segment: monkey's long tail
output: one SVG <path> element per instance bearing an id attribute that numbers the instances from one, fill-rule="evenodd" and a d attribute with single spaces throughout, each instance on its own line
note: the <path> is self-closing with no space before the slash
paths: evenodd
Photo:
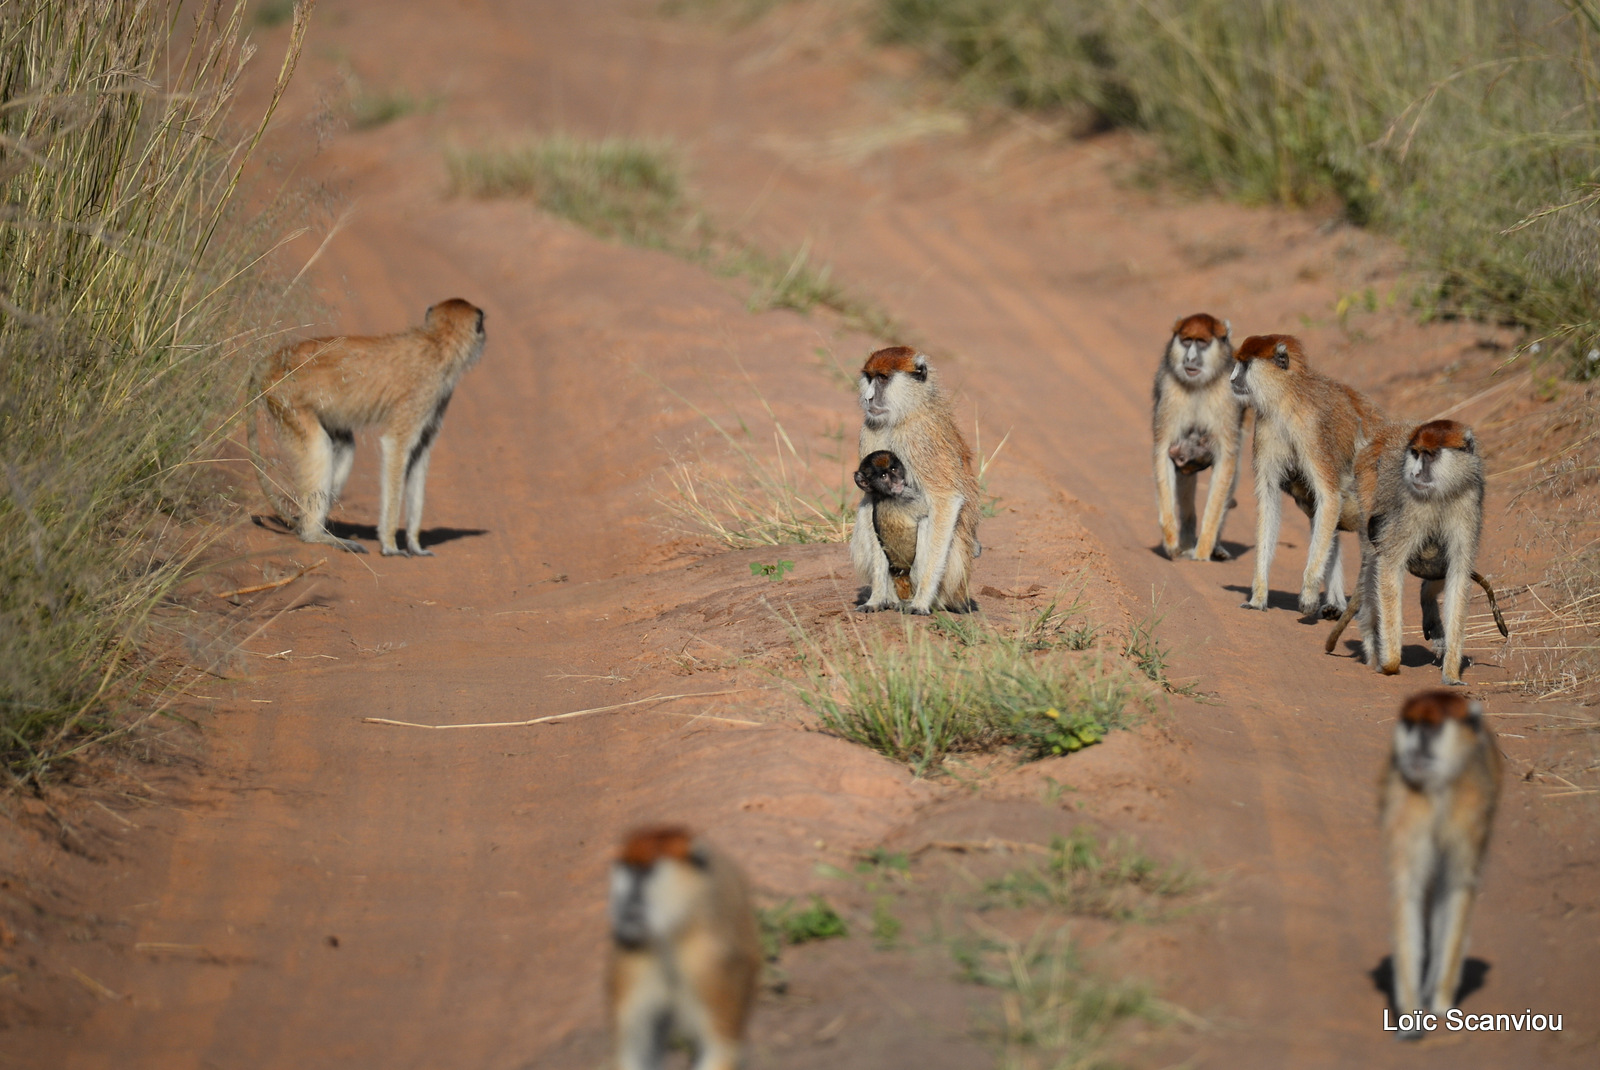
<path id="1" fill-rule="evenodd" d="M 1475 571 L 1471 575 L 1471 579 L 1482 587 L 1486 594 L 1498 629 L 1502 637 L 1509 638 L 1509 630 L 1497 602 L 1495 592 L 1489 581 L 1481 574 Z"/>
<path id="2" fill-rule="evenodd" d="M 268 477 L 265 459 L 260 450 L 258 422 L 259 418 L 258 407 L 267 405 L 257 381 L 253 376 L 248 387 L 249 393 L 246 400 L 245 421 L 247 443 L 252 465 L 257 475 L 260 487 L 270 506 L 282 520 L 292 524 L 299 519 L 299 509 L 279 492 Z"/>
<path id="3" fill-rule="evenodd" d="M 1347 604 L 1347 608 L 1335 625 L 1325 643 L 1325 653 L 1332 654 L 1340 637 L 1347 626 L 1359 609 L 1361 594 L 1359 587 L 1351 596 Z"/>

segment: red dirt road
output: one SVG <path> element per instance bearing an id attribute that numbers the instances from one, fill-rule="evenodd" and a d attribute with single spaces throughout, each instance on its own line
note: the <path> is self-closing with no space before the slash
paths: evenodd
<path id="1" fill-rule="evenodd" d="M 906 59 L 860 47 L 829 22 L 830 5 L 795 4 L 742 31 L 654 17 L 648 4 L 480 2 L 456 6 L 323 0 L 304 65 L 269 144 L 283 168 L 344 193 L 354 211 L 314 269 L 343 331 L 393 330 L 442 297 L 464 296 L 488 310 L 489 348 L 457 392 L 434 455 L 424 535 L 432 560 L 343 556 L 256 604 L 263 627 L 230 677 L 202 688 L 203 763 L 147 774 L 156 801 L 92 823 L 95 861 L 9 863 L 20 888 L 63 884 L 88 939 L 45 942 L 12 983 L 0 1067 L 593 1067 L 605 1058 L 598 986 L 606 854 L 622 827 L 645 818 L 678 817 L 712 833 L 772 896 L 832 887 L 814 868 L 872 846 L 991 836 L 1036 842 L 1086 819 L 1198 864 L 1215 888 L 1203 910 L 1130 938 L 1113 958 L 1208 1024 L 1166 1031 L 1156 1060 L 1204 1066 L 1594 1066 L 1600 1041 L 1600 849 L 1591 799 L 1557 799 L 1521 776 L 1546 749 L 1538 709 L 1498 696 L 1512 762 L 1470 950 L 1490 966 L 1466 1010 L 1564 1013 L 1559 1035 L 1444 1037 L 1404 1048 L 1382 1032 L 1383 1002 L 1368 975 L 1388 949 L 1373 788 L 1399 698 L 1438 679 L 1417 657 L 1393 680 L 1320 652 L 1323 635 L 1293 612 L 1306 525 L 1287 521 L 1268 614 L 1239 610 L 1255 559 L 1248 474 L 1225 540 L 1242 554 L 1227 564 L 1169 563 L 1158 551 L 1148 460 L 1149 377 L 1172 319 L 1200 308 L 1231 318 L 1236 336 L 1280 328 L 1302 333 L 1319 365 L 1421 419 L 1486 385 L 1465 372 L 1421 396 L 1478 338 L 1474 328 L 1420 330 L 1387 313 L 1346 334 L 1330 311 L 1339 293 L 1397 286 L 1389 252 L 1369 237 L 1307 217 L 1143 194 L 1120 183 L 1140 149 L 1122 137 L 1058 144 L 1021 125 L 966 135 L 905 90 Z M 853 367 L 874 343 L 814 317 L 745 311 L 741 288 L 664 254 L 601 242 L 522 203 L 448 199 L 442 148 L 552 130 L 674 138 L 712 215 L 776 250 L 802 244 L 909 326 L 980 421 L 987 449 L 1012 431 L 991 479 L 1003 513 L 985 524 L 977 582 L 1006 589 L 1084 581 L 1100 621 L 1119 630 L 1158 597 L 1177 680 L 1194 679 L 1212 701 L 1174 700 L 1159 729 L 1120 734 L 1077 756 L 958 784 L 920 780 L 867 750 L 797 728 L 797 706 L 764 673 L 789 647 L 769 604 L 823 622 L 853 593 L 842 545 L 721 552 L 662 529 L 668 455 L 703 432 L 696 411 L 758 413 L 754 384 L 798 443 L 853 436 L 857 412 L 815 349 Z M 793 954 L 791 991 L 758 1009 L 752 1067 L 987 1066 L 994 1049 L 972 1031 L 987 998 L 923 955 L 871 952 L 860 942 Z M 336 131 L 319 152 L 313 117 L 344 64 L 369 84 L 443 95 L 438 108 L 370 131 Z M 445 724 L 521 720 L 648 696 L 750 689 L 537 726 L 440 732 L 366 724 L 363 716 Z M 324 555 L 264 529 L 245 530 L 238 545 L 274 569 Z M 377 512 L 372 451 L 365 442 L 341 516 L 368 525 Z M 1502 567 L 1515 541 L 1491 501 L 1485 571 Z M 1509 676 L 1485 646 L 1467 679 L 1483 688 Z M 783 584 L 752 578 L 750 561 L 795 560 Z M 1069 808 L 1039 799 L 1045 774 L 1072 786 Z"/>

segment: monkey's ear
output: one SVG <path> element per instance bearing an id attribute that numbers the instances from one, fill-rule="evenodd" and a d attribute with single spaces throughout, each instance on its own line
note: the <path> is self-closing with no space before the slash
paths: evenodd
<path id="1" fill-rule="evenodd" d="M 913 359 L 914 368 L 913 377 L 919 381 L 926 381 L 928 373 L 928 361 L 926 356 L 918 352 Z"/>
<path id="2" fill-rule="evenodd" d="M 710 855 L 705 845 L 697 841 L 691 845 L 688 855 L 688 862 L 697 869 L 704 870 L 709 869 L 710 861 Z"/>
<path id="3" fill-rule="evenodd" d="M 1183 317 L 1174 322 L 1171 333 L 1175 335 L 1179 333 L 1185 321 Z"/>
<path id="4" fill-rule="evenodd" d="M 1231 322 L 1227 320 L 1223 321 L 1224 332 L 1222 337 L 1225 341 L 1231 338 Z"/>
<path id="5" fill-rule="evenodd" d="M 1287 370 L 1289 363 L 1288 349 L 1286 343 L 1280 342 L 1275 346 L 1273 361 L 1279 368 Z"/>
<path id="6" fill-rule="evenodd" d="M 1463 436 L 1464 441 L 1463 446 L 1463 451 L 1469 454 L 1474 454 L 1476 449 L 1476 443 L 1474 433 L 1469 429 L 1464 429 Z"/>
<path id="7" fill-rule="evenodd" d="M 1467 719 L 1469 725 L 1475 729 L 1482 728 L 1484 710 L 1481 702 L 1477 701 L 1473 701 L 1468 704 Z"/>

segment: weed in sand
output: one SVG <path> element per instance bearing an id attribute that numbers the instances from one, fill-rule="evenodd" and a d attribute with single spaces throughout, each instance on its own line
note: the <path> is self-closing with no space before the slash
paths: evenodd
<path id="1" fill-rule="evenodd" d="M 1090 125 L 1141 125 L 1161 140 L 1175 176 L 1248 199 L 1307 204 L 1336 199 L 1350 220 L 1392 232 L 1409 245 L 1432 279 L 1421 299 L 1425 314 L 1467 314 L 1514 322 L 1564 351 L 1569 369 L 1581 379 L 1600 372 L 1585 354 L 1600 345 L 1600 186 L 1600 86 L 1593 60 L 1600 43 L 1600 10 L 1589 0 L 1421 0 L 1399 5 L 1376 0 L 1241 5 L 1228 0 L 877 0 L 879 37 L 920 47 L 970 98 L 1026 108 L 1073 108 L 1095 113 Z"/>
<path id="2" fill-rule="evenodd" d="M 767 564 L 756 562 L 751 562 L 749 567 L 753 576 L 761 576 L 773 581 L 780 581 L 787 572 L 793 569 L 795 563 L 791 560 L 781 560 L 775 563 Z"/>
<path id="3" fill-rule="evenodd" d="M 842 917 L 820 895 L 813 895 L 808 905 L 797 909 L 791 899 L 774 907 L 758 911 L 758 915 L 764 950 L 769 960 L 776 960 L 782 947 L 848 936 L 848 929 Z"/>
<path id="4" fill-rule="evenodd" d="M 1042 866 L 1032 862 L 985 883 L 982 890 L 985 907 L 1048 904 L 1078 915 L 1127 920 L 1159 916 L 1169 901 L 1195 891 L 1200 881 L 1188 868 L 1164 865 L 1140 851 L 1131 839 L 1117 838 L 1103 844 L 1087 827 L 1079 826 L 1066 838 L 1055 837 Z"/>
<path id="5" fill-rule="evenodd" d="M 412 114 L 429 112 L 438 107 L 443 99 L 435 95 L 419 95 L 402 88 L 372 88 L 351 74 L 346 80 L 352 127 L 358 130 L 372 129 Z"/>
<path id="6" fill-rule="evenodd" d="M 0 140 L 8 149 L 0 174 L 0 543 L 9 549 L 0 565 L 0 759 L 35 776 L 97 726 L 155 665 L 145 646 L 151 613 L 190 569 L 209 532 L 207 512 L 219 498 L 201 479 L 227 414 L 241 396 L 244 365 L 280 307 L 252 266 L 269 243 L 234 203 L 240 178 L 272 111 L 242 133 L 231 128 L 230 112 L 245 51 L 245 5 L 236 3 L 192 22 L 192 41 L 173 40 L 175 4 L 94 4 L 86 0 L 15 0 L 0 23 Z M 280 94 L 304 43 L 305 20 L 297 18 L 278 89 Z"/>
<path id="7" fill-rule="evenodd" d="M 1080 747 L 1100 738 L 1107 730 L 1133 723 L 1142 694 L 1131 673 L 1117 661 L 1064 657 L 1060 652 L 1040 647 L 1026 626 L 1020 631 L 995 627 L 979 617 L 939 616 L 933 627 L 919 627 L 908 619 L 901 630 L 839 626 L 821 638 L 795 625 L 791 628 L 804 678 L 794 685 L 801 701 L 816 714 L 826 730 L 909 764 L 920 773 L 934 766 L 948 753 L 1017 744 L 1035 756 L 1051 753 L 1052 743 L 1072 734 Z"/>
<path id="8" fill-rule="evenodd" d="M 1171 1011 L 1142 984 L 1126 980 L 1107 980 L 1085 968 L 1065 928 L 1049 933 L 1039 932 L 1024 944 L 998 935 L 958 941 L 952 948 L 962 979 L 1000 992 L 1000 1020 L 984 1030 L 1002 1046 L 1002 1067 L 1012 1068 L 1109 1066 L 1102 1053 L 1128 1027 L 1140 1022 L 1159 1025 L 1170 1019 Z"/>

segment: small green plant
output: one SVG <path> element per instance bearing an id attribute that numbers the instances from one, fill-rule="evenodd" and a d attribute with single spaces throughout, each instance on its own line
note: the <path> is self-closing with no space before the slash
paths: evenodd
<path id="1" fill-rule="evenodd" d="M 765 564 L 758 562 L 751 562 L 749 566 L 752 576 L 762 576 L 772 581 L 780 581 L 787 572 L 794 568 L 794 562 L 790 560 L 781 560 L 772 564 Z"/>
<path id="2" fill-rule="evenodd" d="M 1051 1066 L 1067 1068 L 1111 1066 L 1101 1054 L 1126 1027 L 1139 1022 L 1160 1025 L 1172 1014 L 1141 982 L 1100 978 L 1084 965 L 1064 927 L 1052 932 L 1038 932 L 1025 943 L 998 936 L 960 941 L 951 949 L 963 980 L 999 991 L 1001 1003 L 1000 1019 L 981 1030 L 1000 1044 L 1007 1067 Z"/>
<path id="3" fill-rule="evenodd" d="M 985 883 L 982 891 L 988 906 L 1052 905 L 1076 914 L 1122 920 L 1145 918 L 1160 914 L 1166 903 L 1195 891 L 1199 879 L 1187 868 L 1162 865 L 1141 851 L 1130 838 L 1118 838 L 1104 844 L 1088 829 L 1080 825 L 1067 838 L 1055 837 L 1043 865 L 1030 863 Z"/>
<path id="4" fill-rule="evenodd" d="M 1162 619 L 1153 615 L 1132 623 L 1123 651 L 1151 681 L 1166 686 L 1167 651 L 1155 633 Z"/>
<path id="5" fill-rule="evenodd" d="M 415 113 L 431 111 L 439 105 L 440 98 L 433 96 L 420 96 L 401 88 L 372 89 L 351 75 L 347 81 L 352 126 L 358 130 L 371 129 Z"/>
<path id="6" fill-rule="evenodd" d="M 1020 735 L 1026 740 L 1032 756 L 1038 758 L 1058 756 L 1075 752 L 1104 738 L 1107 729 L 1087 711 L 1079 711 L 1065 716 L 1052 706 L 1019 726 Z"/>
<path id="7" fill-rule="evenodd" d="M 775 907 L 758 911 L 758 919 L 762 935 L 763 948 L 769 960 L 776 960 L 782 947 L 848 936 L 848 929 L 842 917 L 819 895 L 814 895 L 805 907 L 797 909 L 791 899 Z"/>
<path id="8" fill-rule="evenodd" d="M 875 946 L 881 950 L 891 949 L 897 945 L 903 927 L 902 923 L 893 913 L 893 896 L 878 896 L 874 903 L 872 919 L 872 935 Z"/>

